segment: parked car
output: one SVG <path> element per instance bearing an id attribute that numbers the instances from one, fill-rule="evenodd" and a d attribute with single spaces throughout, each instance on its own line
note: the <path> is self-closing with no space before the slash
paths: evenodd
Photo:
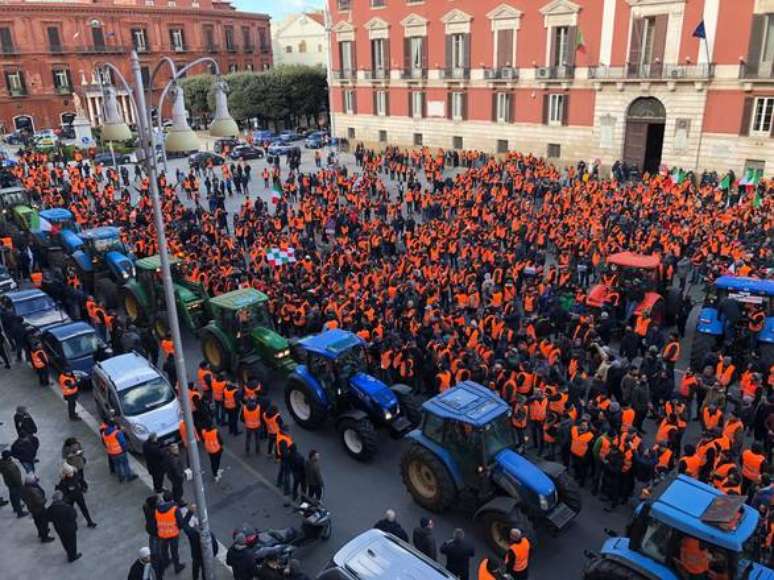
<path id="1" fill-rule="evenodd" d="M 47 148 L 54 147 L 59 143 L 59 139 L 54 130 L 49 129 L 45 129 L 34 134 L 32 142 L 34 146 L 40 148 Z"/>
<path id="2" fill-rule="evenodd" d="M 189 155 L 188 160 L 190 166 L 197 164 L 201 167 L 205 167 L 211 163 L 215 166 L 223 165 L 228 160 L 224 157 L 213 152 L 197 152 Z"/>
<path id="3" fill-rule="evenodd" d="M 288 155 L 292 151 L 297 151 L 300 155 L 300 148 L 294 145 L 283 143 L 275 143 L 270 145 L 268 149 L 268 155 L 272 157 L 277 156 L 284 156 Z"/>
<path id="4" fill-rule="evenodd" d="M 456 580 L 455 576 L 412 546 L 389 533 L 376 529 L 370 529 L 352 539 L 340 549 L 318 575 L 317 580 L 393 580 L 397 578 L 431 580 Z"/>
<path id="5" fill-rule="evenodd" d="M 49 295 L 39 289 L 26 289 L 6 293 L 0 300 L 0 306 L 4 310 L 9 310 L 22 317 L 27 330 L 32 333 L 41 332 L 55 325 L 71 321 L 70 317 L 59 307 Z"/>
<path id="6" fill-rule="evenodd" d="M 15 280 L 11 276 L 6 266 L 0 264 L 0 294 L 16 290 L 18 286 Z"/>
<path id="7" fill-rule="evenodd" d="M 130 449 L 137 453 L 141 452 L 143 443 L 151 432 L 155 432 L 161 442 L 165 443 L 179 440 L 179 422 L 181 415 L 180 406 L 174 390 L 164 376 L 148 361 L 137 353 L 133 352 L 113 357 L 100 362 L 94 366 L 92 375 L 93 395 L 99 414 L 103 419 L 113 415 L 127 437 Z"/>
<path id="8" fill-rule="evenodd" d="M 280 132 L 279 136 L 280 140 L 286 143 L 294 142 L 302 139 L 301 135 L 294 131 L 290 130 L 285 130 Z"/>
<path id="9" fill-rule="evenodd" d="M 112 351 L 97 334 L 94 328 L 88 323 L 81 321 L 77 321 L 54 326 L 45 331 L 42 336 L 42 344 L 49 357 L 50 364 L 57 373 L 67 369 L 82 372 L 89 377 L 96 362 L 112 356 Z"/>
<path id="10" fill-rule="evenodd" d="M 101 163 L 107 165 L 113 165 L 113 154 L 109 151 L 104 151 L 95 155 L 94 162 L 98 164 Z M 135 162 L 134 155 L 127 153 L 116 153 L 115 158 L 116 164 L 121 165 L 129 164 Z"/>
<path id="11" fill-rule="evenodd" d="M 262 143 L 266 141 L 271 141 L 276 135 L 272 131 L 266 130 L 253 131 L 253 138 L 256 143 Z"/>
<path id="12" fill-rule="evenodd" d="M 3 140 L 6 144 L 13 145 L 19 145 L 24 143 L 28 139 L 29 135 L 29 131 L 22 129 L 16 130 L 6 135 Z"/>
<path id="13" fill-rule="evenodd" d="M 222 138 L 215 141 L 213 149 L 215 153 L 224 154 L 227 148 L 231 150 L 241 145 L 242 144 L 240 140 L 236 138 Z"/>
<path id="14" fill-rule="evenodd" d="M 256 159 L 262 159 L 264 156 L 264 152 L 261 148 L 250 145 L 239 145 L 231 150 L 229 155 L 232 160 L 245 159 L 245 160 Z"/>
<path id="15" fill-rule="evenodd" d="M 327 135 L 322 132 L 315 132 L 306 137 L 305 143 L 305 149 L 318 149 L 322 148 L 325 144 L 327 139 Z"/>

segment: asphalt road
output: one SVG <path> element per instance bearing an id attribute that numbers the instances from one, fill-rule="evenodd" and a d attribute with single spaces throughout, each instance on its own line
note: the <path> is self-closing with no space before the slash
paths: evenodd
<path id="1" fill-rule="evenodd" d="M 340 546 L 381 518 L 386 508 L 396 509 L 400 522 L 410 535 L 420 518 L 429 514 L 414 503 L 404 488 L 399 471 L 400 456 L 407 446 L 406 442 L 393 440 L 385 433 L 380 440 L 380 452 L 371 464 L 360 464 L 346 455 L 335 432 L 329 427 L 316 432 L 307 432 L 293 424 L 292 434 L 303 454 L 314 448 L 320 451 L 325 486 L 324 501 L 334 517 L 333 535 L 328 542 L 304 547 L 298 554 L 308 574 L 316 573 Z M 291 513 L 275 485 L 277 465 L 265 456 L 243 456 L 243 436 L 233 438 L 222 429 L 226 450 L 222 463 L 225 473 L 220 483 L 215 484 L 210 475 L 206 454 L 202 453 L 208 505 L 212 528 L 223 545 L 230 546 L 231 532 L 244 521 L 262 528 L 298 525 L 298 518 Z M 619 508 L 613 513 L 604 512 L 604 504 L 584 491 L 584 510 L 565 532 L 557 537 L 542 533 L 532 559 L 531 570 L 535 578 L 579 577 L 585 561 L 584 550 L 598 550 L 606 538 L 604 527 L 622 531 L 634 505 Z M 440 542 L 448 538 L 455 527 L 463 527 L 474 543 L 478 556 L 489 553 L 483 541 L 483 534 L 472 521 L 469 512 L 458 511 L 432 516 L 436 523 L 436 539 Z M 184 334 L 184 351 L 189 377 L 193 377 L 202 355 L 197 339 L 188 333 Z M 260 173 L 265 165 L 264 160 L 251 161 L 253 179 L 250 191 L 269 201 L 270 192 L 264 189 Z M 289 419 L 282 394 L 283 380 L 279 375 L 269 378 L 267 386 L 272 400 L 279 405 L 285 418 Z M 172 178 L 177 167 L 187 171 L 187 160 L 169 161 L 169 174 Z M 313 169 L 313 153 L 304 151 L 302 171 Z M 227 209 L 236 212 L 243 198 L 236 196 L 227 199 Z M 81 403 L 95 415 L 96 409 L 89 393 L 81 397 Z M 690 334 L 683 345 L 684 359 L 689 354 Z M 656 428 L 649 419 L 644 426 L 652 435 Z M 342 155 L 342 161 L 354 166 L 352 155 Z M 189 489 L 185 496 L 193 499 L 193 490 Z M 283 176 L 287 174 L 283 159 Z"/>

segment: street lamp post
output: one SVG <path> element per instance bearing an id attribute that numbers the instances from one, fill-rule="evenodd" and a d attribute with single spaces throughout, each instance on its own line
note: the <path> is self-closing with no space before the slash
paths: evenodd
<path id="1" fill-rule="evenodd" d="M 111 69 L 129 95 L 136 112 L 141 156 L 149 176 L 155 226 L 157 234 L 163 286 L 169 326 L 175 348 L 174 355 L 187 438 L 186 445 L 193 477 L 195 495 L 198 511 L 199 528 L 203 560 L 204 576 L 206 580 L 214 580 L 215 575 L 213 551 L 200 458 L 196 440 L 188 387 L 188 383 L 170 265 L 169 255 L 157 179 L 158 175 L 155 141 L 151 118 L 147 109 L 140 62 L 136 51 L 132 51 L 130 60 L 135 82 L 135 91 L 116 67 L 110 63 L 105 63 L 101 66 Z M 115 110 L 115 90 L 110 87 L 105 92 L 105 123 L 102 136 L 110 140 L 125 140 L 129 129 Z M 162 97 L 181 74 L 204 59 L 200 59 L 178 71 L 173 69 L 173 77 L 164 90 Z M 174 112 L 179 115 L 182 102 L 182 115 L 186 128 L 182 90 L 179 89 Z M 236 124 L 231 118 L 232 128 L 236 128 Z M 163 102 L 159 102 L 159 116 Z"/>

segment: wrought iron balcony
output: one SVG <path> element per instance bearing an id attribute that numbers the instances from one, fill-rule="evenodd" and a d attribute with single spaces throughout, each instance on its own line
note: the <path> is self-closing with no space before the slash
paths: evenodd
<path id="1" fill-rule="evenodd" d="M 535 75 L 537 80 L 567 80 L 575 78 L 575 67 L 570 65 L 562 65 L 558 66 L 537 67 Z"/>
<path id="2" fill-rule="evenodd" d="M 519 77 L 519 69 L 511 67 L 502 67 L 500 68 L 484 69 L 484 78 L 487 80 L 517 80 Z"/>
<path id="3" fill-rule="evenodd" d="M 401 79 L 408 80 L 412 80 L 427 79 L 427 69 L 421 68 L 407 68 L 401 70 L 400 73 Z"/>
<path id="4" fill-rule="evenodd" d="M 589 78 L 598 80 L 621 81 L 637 81 L 648 80 L 671 81 L 687 81 L 706 80 L 714 77 L 714 64 L 688 65 L 654 63 L 646 65 L 631 64 L 618 67 L 598 66 L 589 68 Z"/>
<path id="5" fill-rule="evenodd" d="M 334 70 L 333 75 L 334 79 L 339 80 L 348 80 L 356 78 L 356 69 L 341 69 L 339 70 Z"/>
<path id="6" fill-rule="evenodd" d="M 465 67 L 453 67 L 451 68 L 440 69 L 439 74 L 440 78 L 446 80 L 465 80 L 470 78 L 470 69 Z"/>
<path id="7" fill-rule="evenodd" d="M 10 96 L 13 97 L 23 97 L 28 95 L 26 88 L 9 88 L 8 91 Z"/>
<path id="8" fill-rule="evenodd" d="M 246 53 L 253 53 L 255 50 L 255 46 L 251 44 L 243 46 L 243 51 Z"/>
<path id="9" fill-rule="evenodd" d="M 19 50 L 15 46 L 9 45 L 0 45 L 0 55 L 7 56 L 11 56 L 19 54 Z"/>
<path id="10" fill-rule="evenodd" d="M 774 67 L 763 68 L 760 63 L 750 63 L 742 62 L 740 65 L 739 78 L 746 80 L 763 80 L 770 81 L 774 79 Z"/>
<path id="11" fill-rule="evenodd" d="M 82 46 L 77 49 L 77 52 L 84 54 L 121 54 L 127 52 L 128 48 L 122 45 L 91 45 L 89 46 Z"/>
<path id="12" fill-rule="evenodd" d="M 57 95 L 68 95 L 72 94 L 73 90 L 71 86 L 57 86 L 53 89 Z"/>
<path id="13" fill-rule="evenodd" d="M 364 72 L 364 78 L 367 80 L 384 80 L 390 78 L 390 71 L 387 69 L 365 69 Z"/>

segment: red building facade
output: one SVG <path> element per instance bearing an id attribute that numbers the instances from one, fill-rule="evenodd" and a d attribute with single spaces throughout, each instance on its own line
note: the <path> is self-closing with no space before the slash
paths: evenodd
<path id="1" fill-rule="evenodd" d="M 49 0 L 45 3 L 22 0 L 0 0 L 0 67 L 4 76 L 0 81 L 0 122 L 6 132 L 27 126 L 35 130 L 56 127 L 75 112 L 74 94 L 78 95 L 92 123 L 99 124 L 101 115 L 101 92 L 94 68 L 107 60 L 117 66 L 128 80 L 132 80 L 128 56 L 131 50 L 137 50 L 140 57 L 143 76 L 147 84 L 160 57 L 170 57 L 178 67 L 206 55 L 216 60 L 222 73 L 247 70 L 264 70 L 272 65 L 269 16 L 236 11 L 227 0 Z M 135 118 L 126 93 L 117 84 L 120 109 L 126 120 L 133 122 Z M 154 95 L 169 79 L 168 69 L 162 69 L 154 80 Z M 192 69 L 191 75 L 208 71 L 207 64 Z"/>
<path id="2" fill-rule="evenodd" d="M 774 0 L 328 0 L 332 18 L 333 102 L 335 129 L 340 136 L 367 142 L 482 149 L 492 151 L 520 150 L 566 160 L 599 159 L 608 164 L 620 159 L 652 171 L 662 163 L 690 169 L 774 166 Z"/>

